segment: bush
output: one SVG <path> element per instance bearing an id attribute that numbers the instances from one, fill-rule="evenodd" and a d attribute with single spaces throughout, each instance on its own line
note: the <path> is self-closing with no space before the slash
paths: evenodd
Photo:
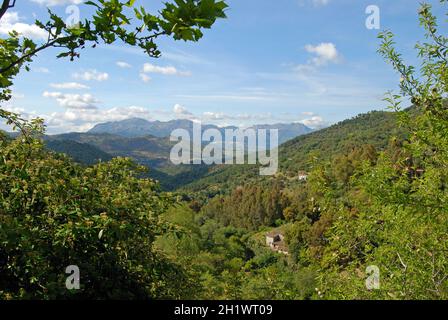
<path id="1" fill-rule="evenodd" d="M 0 299 L 58 299 L 67 298 L 100 299 L 113 298 L 120 299 L 175 298 L 184 297 L 189 281 L 184 269 L 170 261 L 152 248 L 156 236 L 166 231 L 168 227 L 159 221 L 159 216 L 171 203 L 170 199 L 159 192 L 157 184 L 151 180 L 137 178 L 142 170 L 128 159 L 119 158 L 87 168 L 75 164 L 64 156 L 49 154 L 39 139 L 22 137 L 9 142 L 4 136 L 0 144 Z M 81 290 L 68 291 L 65 285 L 66 277 L 65 270 L 68 265 L 77 265 L 80 269 Z"/>

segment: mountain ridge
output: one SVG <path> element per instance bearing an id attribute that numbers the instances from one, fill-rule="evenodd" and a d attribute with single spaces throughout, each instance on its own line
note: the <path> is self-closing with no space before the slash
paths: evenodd
<path id="1" fill-rule="evenodd" d="M 317 158 L 321 161 L 327 161 L 338 155 L 346 153 L 354 148 L 369 144 L 379 151 L 386 147 L 393 136 L 404 139 L 407 134 L 406 130 L 397 126 L 397 112 L 381 111 L 373 111 L 366 113 L 360 114 L 352 118 L 344 120 L 331 126 L 305 135 L 299 136 L 280 145 L 279 150 L 279 174 L 291 177 L 297 176 L 299 171 L 308 171 L 312 166 L 309 157 Z M 212 193 L 216 190 L 231 190 L 236 187 L 255 181 L 267 181 L 276 177 L 260 177 L 258 173 L 259 165 L 248 165 L 230 166 L 222 165 L 216 167 L 200 179 L 182 187 L 182 191 Z M 412 112 L 411 108 L 406 110 Z"/>
<path id="2" fill-rule="evenodd" d="M 109 122 L 98 124 L 88 131 L 87 133 L 98 134 L 103 134 L 105 133 L 132 138 L 149 135 L 161 138 L 169 137 L 174 130 L 179 129 L 187 130 L 191 135 L 193 130 L 193 121 L 185 119 L 172 120 L 164 122 L 165 121 L 150 121 L 140 118 L 132 118 L 120 121 Z M 259 129 L 279 129 L 279 145 L 298 136 L 315 131 L 301 123 L 277 123 L 275 124 L 259 124 L 248 127 L 248 128 Z M 226 129 L 236 129 L 239 127 L 233 126 L 220 127 L 212 124 L 202 124 L 202 131 L 209 129 L 217 129 L 223 134 Z"/>

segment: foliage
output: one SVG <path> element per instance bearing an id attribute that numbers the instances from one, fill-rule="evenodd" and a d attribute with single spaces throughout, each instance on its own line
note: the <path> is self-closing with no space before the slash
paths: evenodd
<path id="1" fill-rule="evenodd" d="M 332 299 L 446 299 L 448 295 L 447 222 L 448 202 L 447 184 L 448 178 L 448 126 L 447 79 L 448 38 L 439 34 L 438 22 L 429 5 L 423 3 L 420 12 L 420 22 L 426 32 L 427 41 L 416 45 L 421 62 L 420 73 L 413 66 L 407 66 L 395 49 L 394 36 L 389 30 L 378 35 L 382 41 L 379 51 L 401 76 L 400 94 L 389 94 L 386 98 L 396 113 L 370 113 L 283 144 L 281 166 L 283 173 L 306 169 L 310 174 L 306 183 L 300 183 L 284 175 L 277 177 L 283 182 L 280 189 L 283 199 L 280 204 L 284 218 L 290 222 L 285 232 L 292 265 L 302 270 L 311 270 L 310 277 L 316 282 L 317 291 L 309 294 L 311 298 Z M 249 203 L 262 203 L 251 186 L 262 182 L 250 172 L 236 177 L 233 182 L 242 185 L 226 196 L 211 200 L 203 209 L 210 217 L 213 211 L 216 218 L 224 223 L 256 230 L 261 226 L 272 225 L 272 220 L 264 220 L 244 207 Z M 270 256 L 257 255 L 248 263 L 249 268 L 260 267 L 253 278 L 248 276 L 246 283 L 252 298 L 268 297 L 275 299 L 286 299 L 286 295 L 276 295 L 276 285 L 283 282 L 281 293 L 287 295 L 291 282 L 288 266 L 277 267 L 276 263 L 270 265 Z M 370 289 L 366 287 L 369 266 L 379 267 L 379 289 Z M 401 110 L 401 100 L 409 99 L 413 104 L 412 108 Z M 225 174 L 238 173 L 237 168 L 224 169 Z M 269 199 L 269 192 L 274 191 L 272 184 L 262 199 Z M 260 223 L 248 224 L 246 220 L 255 217 Z M 263 204 L 253 212 L 260 213 L 267 207 Z M 271 282 L 274 274 L 278 275 L 276 283 Z M 307 281 L 301 281 L 302 290 Z M 322 152 L 316 155 L 315 148 Z"/>
<path id="2" fill-rule="evenodd" d="M 400 95 L 391 94 L 386 98 L 399 113 L 399 120 L 410 132 L 409 139 L 401 144 L 392 143 L 387 151 L 381 153 L 376 164 L 366 162 L 354 175 L 349 189 L 341 197 L 334 197 L 335 193 L 330 194 L 333 201 L 325 211 L 334 213 L 335 222 L 325 235 L 328 239 L 322 258 L 317 261 L 323 269 L 321 276 L 321 290 L 326 298 L 403 299 L 446 299 L 448 292 L 446 273 L 448 266 L 446 251 L 448 196 L 446 185 L 448 174 L 448 112 L 446 107 L 448 39 L 438 33 L 437 18 L 432 14 L 430 5 L 423 4 L 419 12 L 421 25 L 425 28 L 427 42 L 416 46 L 421 62 L 420 74 L 414 67 L 405 65 L 400 54 L 396 52 L 393 34 L 389 30 L 380 34 L 382 45 L 379 51 L 401 76 Z M 370 264 L 380 268 L 380 290 L 369 290 L 365 288 L 366 269 Z M 401 98 L 410 98 L 417 112 L 411 113 L 400 112 Z"/>
<path id="3" fill-rule="evenodd" d="M 195 298 L 202 299 L 300 299 L 310 298 L 314 294 L 315 276 L 314 270 L 308 268 L 298 269 L 296 265 L 281 255 L 265 248 L 264 244 L 254 240 L 255 234 L 249 233 L 243 229 L 230 226 L 224 226 L 214 219 L 200 213 L 195 213 L 185 206 L 173 208 L 163 215 L 164 219 L 181 227 L 177 235 L 171 234 L 160 237 L 157 241 L 157 246 L 171 257 L 175 257 L 183 264 L 191 266 L 192 270 L 192 276 L 198 285 L 195 291 Z"/>
<path id="4" fill-rule="evenodd" d="M 89 167 L 79 166 L 66 157 L 48 152 L 40 139 L 45 130 L 42 119 L 27 121 L 16 114 L 5 110 L 0 107 L 0 117 L 22 133 L 13 141 L 2 133 L 0 141 L 0 299 L 123 299 L 188 298 L 193 295 L 191 289 L 194 285 L 187 268 L 169 259 L 152 245 L 158 236 L 169 234 L 175 227 L 161 221 L 160 216 L 172 202 L 170 195 L 161 192 L 156 181 L 142 178 L 146 171 L 126 158 L 118 158 Z M 29 70 L 31 61 L 36 54 L 50 47 L 60 48 L 57 58 L 68 57 L 72 60 L 80 56 L 80 51 L 88 46 L 94 47 L 101 43 L 110 44 L 119 41 L 131 46 L 138 46 L 150 57 L 159 57 L 161 53 L 155 41 L 159 37 L 168 36 L 176 40 L 197 41 L 203 36 L 202 30 L 210 28 L 218 18 L 225 18 L 226 2 L 211 0 L 177 0 L 165 3 L 157 15 L 147 13 L 144 7 L 136 7 L 133 0 L 122 2 L 118 0 L 97 0 L 84 3 L 96 10 L 91 18 L 71 25 L 49 10 L 48 22 L 36 21 L 36 25 L 48 33 L 47 41 L 38 44 L 14 31 L 6 38 L 0 39 L 0 104 L 11 99 L 11 88 L 14 78 L 22 69 Z M 67 291 L 65 269 L 71 265 L 77 265 L 81 272 L 81 290 Z M 4 0 L 0 12 L 1 20 L 10 7 L 8 0 Z"/>
<path id="5" fill-rule="evenodd" d="M 188 285 L 188 278 L 184 275 L 181 267 L 171 262 L 151 247 L 156 236 L 167 231 L 167 226 L 159 221 L 159 216 L 171 202 L 167 196 L 161 195 L 154 181 L 137 178 L 140 169 L 127 159 L 119 158 L 87 168 L 76 165 L 63 156 L 53 156 L 46 151 L 39 139 L 24 143 L 20 138 L 10 142 L 2 141 L 0 151 L 0 244 L 0 267 L 2 276 L 0 282 L 0 296 L 7 299 L 24 298 L 54 299 L 59 298 L 161 298 L 165 297 L 178 298 L 184 294 L 184 285 Z M 81 290 L 72 292 L 65 288 L 65 267 L 76 264 L 81 270 Z"/>
<path id="6" fill-rule="evenodd" d="M 256 230 L 262 226 L 270 226 L 274 225 L 275 221 L 283 218 L 283 209 L 285 200 L 283 197 L 278 183 L 274 183 L 265 188 L 259 185 L 255 186 L 239 187 L 233 193 L 228 196 L 218 196 L 212 199 L 203 209 L 207 216 L 215 218 L 221 223 L 225 225 L 231 225 L 252 230 Z"/>

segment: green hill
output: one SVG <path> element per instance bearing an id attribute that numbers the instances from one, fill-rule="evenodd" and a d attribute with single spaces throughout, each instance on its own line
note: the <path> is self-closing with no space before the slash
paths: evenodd
<path id="1" fill-rule="evenodd" d="M 287 173 L 295 173 L 299 170 L 305 170 L 309 169 L 309 156 L 312 154 L 322 160 L 326 160 L 331 158 L 337 154 L 349 152 L 355 147 L 367 144 L 373 145 L 376 149 L 381 150 L 386 147 L 391 137 L 396 136 L 404 137 L 404 131 L 397 126 L 396 113 L 392 112 L 378 111 L 373 111 L 368 113 L 359 115 L 351 119 L 345 120 L 332 126 L 292 140 L 282 145 L 279 152 L 281 171 Z"/>
<path id="2" fill-rule="evenodd" d="M 404 137 L 404 130 L 397 127 L 396 112 L 374 111 L 351 118 L 324 129 L 305 135 L 296 138 L 281 145 L 279 149 L 279 176 L 293 177 L 297 175 L 299 171 L 309 169 L 311 156 L 316 157 L 321 161 L 330 159 L 336 155 L 348 152 L 357 146 L 371 144 L 378 150 L 384 149 L 392 136 Z M 191 192 L 202 192 L 215 193 L 219 191 L 227 191 L 240 185 L 244 185 L 254 181 L 258 182 L 274 180 L 278 177 L 259 177 L 258 166 L 250 165 L 223 165 L 215 168 L 202 178 L 182 188 L 182 191 Z"/>
<path id="3" fill-rule="evenodd" d="M 108 161 L 112 159 L 111 155 L 91 145 L 84 143 L 80 143 L 75 141 L 67 140 L 55 140 L 51 141 L 47 141 L 46 144 L 47 148 L 55 152 L 59 153 L 63 153 L 67 155 L 77 162 L 88 165 L 92 165 L 97 163 L 100 161 L 104 162 Z"/>
<path id="4" fill-rule="evenodd" d="M 169 159 L 169 155 L 173 144 L 169 140 L 169 138 L 161 138 L 153 136 L 135 137 L 127 137 L 110 134 L 72 133 L 58 135 L 46 136 L 44 138 L 49 149 L 66 154 L 78 162 L 83 164 L 90 165 L 96 163 L 100 159 L 107 161 L 115 157 L 130 157 L 140 164 L 150 168 L 149 176 L 154 179 L 158 180 L 164 190 L 173 190 L 183 185 L 189 184 L 207 174 L 212 167 L 203 165 L 199 166 L 182 165 L 178 166 L 172 164 Z"/>

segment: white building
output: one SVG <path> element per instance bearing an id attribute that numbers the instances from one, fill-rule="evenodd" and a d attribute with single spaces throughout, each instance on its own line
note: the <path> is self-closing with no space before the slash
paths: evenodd
<path id="1" fill-rule="evenodd" d="M 300 171 L 298 175 L 299 182 L 300 181 L 307 181 L 308 177 L 308 173 L 304 171 Z"/>

